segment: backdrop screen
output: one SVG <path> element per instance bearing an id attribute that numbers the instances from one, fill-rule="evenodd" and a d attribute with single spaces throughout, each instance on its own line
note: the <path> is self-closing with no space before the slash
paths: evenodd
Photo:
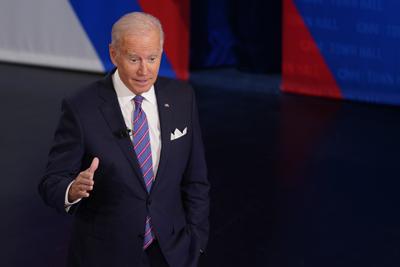
<path id="1" fill-rule="evenodd" d="M 283 76 L 282 91 L 290 92 L 383 103 L 400 104 L 400 58 L 399 54 L 400 40 L 400 1 L 386 0 L 284 0 L 283 51 Z"/>

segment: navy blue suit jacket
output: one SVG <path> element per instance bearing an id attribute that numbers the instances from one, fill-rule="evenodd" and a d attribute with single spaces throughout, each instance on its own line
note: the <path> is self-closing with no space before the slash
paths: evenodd
<path id="1" fill-rule="evenodd" d="M 158 171 L 150 193 L 146 191 L 142 176 L 130 138 L 120 133 L 126 128 L 110 75 L 87 87 L 62 102 L 62 114 L 49 155 L 49 159 L 45 174 L 39 186 L 39 192 L 46 203 L 64 213 L 64 200 L 67 186 L 81 171 L 87 169 L 95 156 L 101 160 L 94 177 L 95 184 L 89 198 L 84 198 L 69 211 L 75 216 L 68 257 L 68 266 L 100 267 L 105 266 L 129 267 L 138 266 L 143 255 L 143 237 L 146 215 L 151 216 L 155 234 L 166 260 L 171 267 L 188 266 L 196 266 L 201 250 L 205 250 L 209 229 L 208 219 L 209 209 L 209 186 L 194 93 L 191 87 L 183 82 L 159 77 L 155 86 L 160 121 L 162 146 Z M 175 140 L 171 140 L 171 134 L 176 128 L 181 131 L 187 127 L 187 134 Z"/>

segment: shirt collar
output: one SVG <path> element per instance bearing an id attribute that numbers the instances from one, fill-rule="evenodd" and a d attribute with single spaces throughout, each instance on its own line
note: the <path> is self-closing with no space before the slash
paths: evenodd
<path id="1" fill-rule="evenodd" d="M 137 95 L 127 88 L 127 87 L 122 81 L 120 78 L 119 73 L 117 68 L 115 72 L 112 76 L 112 79 L 113 83 L 120 105 L 125 106 L 126 104 L 131 103 L 132 99 Z M 150 102 L 151 104 L 156 105 L 156 99 L 154 85 L 152 85 L 150 89 L 146 92 L 141 94 L 144 98 L 146 100 Z"/>

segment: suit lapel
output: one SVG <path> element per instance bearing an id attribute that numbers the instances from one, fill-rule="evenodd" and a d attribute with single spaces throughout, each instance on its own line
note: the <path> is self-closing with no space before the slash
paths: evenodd
<path id="1" fill-rule="evenodd" d="M 115 140 L 122 151 L 135 172 L 138 179 L 144 190 L 146 191 L 146 187 L 144 183 L 139 165 L 134 150 L 133 145 L 129 137 L 118 137 L 117 135 L 123 131 L 126 127 L 116 94 L 112 84 L 111 73 L 101 82 L 101 86 L 99 88 L 99 93 L 100 97 L 104 100 L 104 103 L 99 107 L 103 116 L 107 123 L 111 131 L 115 136 Z"/>
<path id="2" fill-rule="evenodd" d="M 174 107 L 172 102 L 167 93 L 166 86 L 162 81 L 158 80 L 155 85 L 155 89 L 157 100 L 158 111 L 159 115 L 161 135 L 161 151 L 158 169 L 157 171 L 156 178 L 152 186 L 150 194 L 152 193 L 158 185 L 163 176 L 162 174 L 165 168 L 167 162 L 168 154 L 170 146 L 170 139 L 171 127 L 173 120 L 173 111 Z"/>

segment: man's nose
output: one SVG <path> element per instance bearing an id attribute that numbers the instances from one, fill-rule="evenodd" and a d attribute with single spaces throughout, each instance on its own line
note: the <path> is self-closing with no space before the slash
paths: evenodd
<path id="1" fill-rule="evenodd" d="M 142 75 L 147 75 L 148 69 L 148 68 L 145 62 L 143 60 L 140 64 L 138 71 L 139 74 Z"/>

